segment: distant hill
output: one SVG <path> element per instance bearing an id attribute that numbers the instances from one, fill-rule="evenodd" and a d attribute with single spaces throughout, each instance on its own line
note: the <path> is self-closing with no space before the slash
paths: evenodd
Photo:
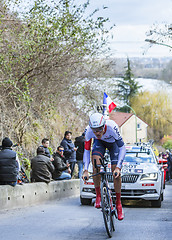
<path id="1" fill-rule="evenodd" d="M 161 79 L 165 80 L 166 82 L 170 82 L 169 75 L 170 77 L 171 76 L 172 62 L 172 57 L 154 58 L 148 58 L 144 57 L 142 58 L 132 57 L 134 58 L 130 58 L 130 60 L 132 71 L 134 75 L 136 78 L 140 77 L 144 78 Z M 111 68 L 110 66 L 111 72 L 113 75 L 114 73 L 116 78 L 117 77 L 123 76 L 127 62 L 127 58 L 114 58 L 110 60 L 111 62 Z M 168 76 L 165 76 L 164 72 L 170 72 L 170 74 L 168 74 Z"/>

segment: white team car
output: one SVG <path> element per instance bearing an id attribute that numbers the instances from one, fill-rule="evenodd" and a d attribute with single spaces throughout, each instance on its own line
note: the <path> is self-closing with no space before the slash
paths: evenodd
<path id="1" fill-rule="evenodd" d="M 152 148 L 148 146 L 138 145 L 133 145 L 131 146 L 126 146 L 126 150 L 127 150 L 125 158 L 123 164 L 121 174 L 122 178 L 121 197 L 124 199 L 142 199 L 151 201 L 152 206 L 157 207 L 161 207 L 161 202 L 163 199 L 163 183 L 164 173 L 162 168 L 158 164 L 154 153 Z M 96 198 L 94 184 L 92 179 L 88 179 L 90 180 L 86 183 L 81 179 L 80 186 L 80 196 L 81 204 L 88 205 L 92 203 L 92 199 Z M 108 174 L 109 186 L 114 194 L 113 178 L 111 170 L 110 158 L 106 152 L 106 157 L 109 158 L 108 170 Z M 92 166 L 90 165 L 89 173 L 92 173 Z"/>
<path id="2" fill-rule="evenodd" d="M 93 181 L 93 179 L 89 179 L 88 181 L 84 183 L 84 182 L 81 177 L 80 182 L 80 201 L 82 205 L 91 205 L 92 201 L 92 199 L 95 199 L 96 197 L 95 189 Z M 89 166 L 88 170 L 91 176 L 92 174 L 92 163 L 90 163 Z"/>
<path id="3" fill-rule="evenodd" d="M 163 199 L 163 187 L 164 171 L 161 166 L 159 166 L 157 162 L 156 157 L 151 147 L 139 145 L 137 146 L 126 146 L 126 150 L 127 150 L 122 169 L 122 178 L 121 197 L 131 199 L 142 199 L 151 201 L 152 206 L 157 207 L 161 207 L 161 202 Z"/>

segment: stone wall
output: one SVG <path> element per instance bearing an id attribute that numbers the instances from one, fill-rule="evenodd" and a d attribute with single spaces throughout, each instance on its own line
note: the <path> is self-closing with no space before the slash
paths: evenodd
<path id="1" fill-rule="evenodd" d="M 14 187 L 6 185 L 0 186 L 0 210 L 4 210 L 18 208 L 25 207 L 45 202 L 51 200 L 59 199 L 67 197 L 78 196 L 79 196 L 80 180 L 76 179 L 72 180 L 54 181 L 53 181 L 48 184 L 42 182 L 38 183 L 27 183 L 23 185 L 17 185 Z"/>

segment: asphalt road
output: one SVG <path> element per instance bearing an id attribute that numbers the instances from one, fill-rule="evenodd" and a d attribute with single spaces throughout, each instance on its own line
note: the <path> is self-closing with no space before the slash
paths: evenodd
<path id="1" fill-rule="evenodd" d="M 89 239 L 94 240 L 108 239 L 104 226 L 102 214 L 101 210 L 96 209 L 92 206 L 81 206 L 78 198 L 70 198 L 60 201 L 52 201 L 42 205 L 28 208 L 5 211 L 0 211 L 0 240 L 64 240 Z M 131 201 L 125 201 L 124 204 L 125 218 L 122 222 L 116 221 L 116 230 L 113 234 L 112 239 L 121 240 L 172 240 L 172 185 L 167 185 L 165 190 L 164 199 L 161 208 L 151 208 L 149 202 L 139 201 L 140 202 Z"/>

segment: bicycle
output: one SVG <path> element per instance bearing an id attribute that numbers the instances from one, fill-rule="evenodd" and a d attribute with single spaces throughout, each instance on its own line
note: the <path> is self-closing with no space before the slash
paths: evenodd
<path id="1" fill-rule="evenodd" d="M 107 167 L 108 163 L 105 157 L 99 159 L 101 164 L 99 166 L 96 162 L 96 159 L 94 159 L 94 165 L 97 170 L 97 173 L 90 176 L 91 177 L 99 175 L 101 175 L 101 188 L 100 186 L 101 192 L 101 205 L 103 216 L 105 226 L 107 234 L 111 239 L 113 231 L 115 231 L 114 220 L 114 215 L 117 219 L 117 213 L 116 206 L 112 193 L 111 189 L 109 187 L 108 178 Z M 100 170 L 98 173 L 98 168 L 100 168 Z"/>

